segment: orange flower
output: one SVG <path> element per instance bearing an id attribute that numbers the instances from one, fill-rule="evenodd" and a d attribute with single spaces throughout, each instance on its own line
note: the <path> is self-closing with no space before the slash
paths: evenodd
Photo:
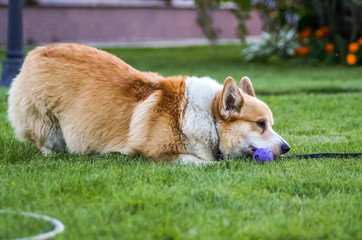
<path id="1" fill-rule="evenodd" d="M 324 35 L 329 35 L 330 33 L 330 28 L 326 26 L 324 27 L 322 27 L 321 30 L 323 31 Z"/>
<path id="2" fill-rule="evenodd" d="M 303 46 L 301 47 L 300 47 L 298 51 L 299 51 L 299 55 L 302 56 L 304 56 L 308 54 L 309 52 L 309 48 L 307 46 Z"/>
<path id="3" fill-rule="evenodd" d="M 346 60 L 347 64 L 351 65 L 355 65 L 357 61 L 356 55 L 352 54 L 348 54 L 346 58 Z"/>
<path id="4" fill-rule="evenodd" d="M 295 56 L 299 56 L 300 54 L 299 49 L 294 49 L 294 54 Z"/>
<path id="5" fill-rule="evenodd" d="M 300 32 L 300 33 L 298 37 L 300 40 L 305 39 L 310 37 L 312 30 L 309 28 L 308 28 L 304 30 Z"/>
<path id="6" fill-rule="evenodd" d="M 315 31 L 315 36 L 318 38 L 323 38 L 325 36 L 330 34 L 330 28 L 325 26 L 326 27 L 323 27 Z"/>
<path id="7" fill-rule="evenodd" d="M 356 53 L 359 49 L 359 47 L 357 43 L 353 42 L 349 44 L 349 51 L 352 53 Z"/>
<path id="8" fill-rule="evenodd" d="M 358 39 L 358 41 L 359 45 L 362 45 L 362 37 Z"/>
<path id="9" fill-rule="evenodd" d="M 309 48 L 306 46 L 302 46 L 298 49 L 294 49 L 294 55 L 297 56 L 304 56 L 308 54 L 309 52 Z"/>
<path id="10" fill-rule="evenodd" d="M 323 38 L 324 36 L 324 31 L 321 29 L 317 29 L 319 30 L 316 30 L 315 34 L 317 38 Z"/>
<path id="11" fill-rule="evenodd" d="M 334 48 L 335 48 L 334 44 L 330 43 L 327 43 L 325 46 L 325 52 L 329 53 L 333 53 L 334 52 Z"/>

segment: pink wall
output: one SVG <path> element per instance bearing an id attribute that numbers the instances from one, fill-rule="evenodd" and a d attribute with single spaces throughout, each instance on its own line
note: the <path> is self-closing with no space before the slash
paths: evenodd
<path id="1" fill-rule="evenodd" d="M 24 18 L 24 43 L 31 44 L 39 44 L 57 41 L 68 42 L 122 42 L 164 40 L 203 39 L 204 37 L 201 31 L 195 24 L 196 14 L 195 9 L 175 8 L 153 8 L 131 7 L 25 7 L 23 12 Z M 214 13 L 215 25 L 221 28 L 223 32 L 220 38 L 227 39 L 231 39 L 235 38 L 235 30 L 237 22 L 234 16 L 227 10 L 219 10 Z M 0 45 L 5 45 L 7 40 L 7 7 L 0 6 Z M 259 35 L 261 31 L 261 22 L 257 14 L 253 11 L 251 20 L 246 23 L 249 30 L 249 35 Z"/>

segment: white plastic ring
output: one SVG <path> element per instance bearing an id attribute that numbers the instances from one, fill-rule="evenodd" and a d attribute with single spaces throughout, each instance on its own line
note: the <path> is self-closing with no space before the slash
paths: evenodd
<path id="1" fill-rule="evenodd" d="M 19 238 L 16 240 L 40 240 L 47 239 L 55 237 L 55 235 L 63 232 L 65 228 L 63 224 L 63 223 L 56 219 L 45 215 L 40 215 L 35 213 L 21 212 L 20 213 L 12 211 L 4 210 L 0 210 L 0 214 L 5 213 L 15 214 L 19 214 L 25 216 L 43 220 L 47 222 L 50 222 L 54 227 L 54 229 L 48 232 L 33 236 L 24 238 Z"/>

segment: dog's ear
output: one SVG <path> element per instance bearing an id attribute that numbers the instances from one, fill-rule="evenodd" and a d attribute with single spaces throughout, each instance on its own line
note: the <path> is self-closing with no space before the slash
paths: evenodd
<path id="1" fill-rule="evenodd" d="M 241 108 L 243 104 L 243 98 L 241 94 L 240 90 L 235 81 L 232 77 L 228 77 L 225 81 L 220 100 L 219 109 L 220 113 L 224 120 L 228 120 L 234 117 L 236 117 L 240 115 Z"/>
<path id="2" fill-rule="evenodd" d="M 239 86 L 243 92 L 253 97 L 255 97 L 256 96 L 250 79 L 246 76 L 244 76 L 241 80 Z"/>

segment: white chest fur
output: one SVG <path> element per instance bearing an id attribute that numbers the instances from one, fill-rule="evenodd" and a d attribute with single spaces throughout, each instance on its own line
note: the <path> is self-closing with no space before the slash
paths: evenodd
<path id="1" fill-rule="evenodd" d="M 222 89 L 222 85 L 208 77 L 199 78 L 195 77 L 188 77 L 186 80 L 186 88 L 185 92 L 187 101 L 187 105 L 184 113 L 182 130 L 186 137 L 186 149 L 188 153 L 195 156 L 201 160 L 206 161 L 211 161 L 216 160 L 216 156 L 218 143 L 218 137 L 215 123 L 211 111 L 211 105 L 217 92 Z M 190 161 L 190 159 L 185 159 L 186 161 Z"/>

